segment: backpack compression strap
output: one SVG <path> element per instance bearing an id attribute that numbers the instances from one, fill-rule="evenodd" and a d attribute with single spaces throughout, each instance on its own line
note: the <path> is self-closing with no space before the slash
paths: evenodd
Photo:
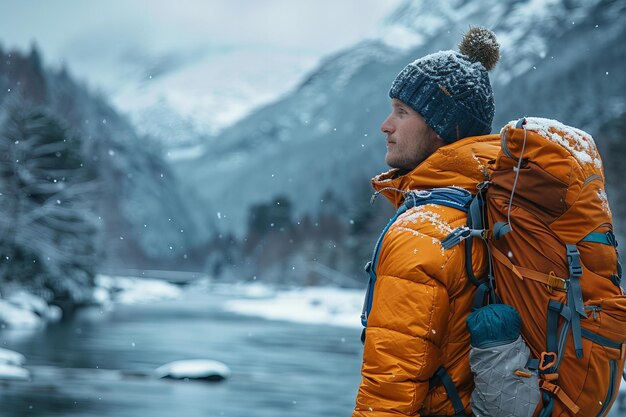
<path id="1" fill-rule="evenodd" d="M 461 399 L 451 377 L 443 366 L 438 369 L 433 377 L 429 381 L 430 389 L 431 389 L 440 384 L 444 386 L 449 399 L 454 409 L 455 414 L 451 417 L 469 417 L 470 415 L 466 413 Z"/>
<path id="2" fill-rule="evenodd" d="M 550 417 L 554 406 L 554 397 L 558 398 L 572 413 L 577 414 L 579 408 L 563 391 L 558 389 L 557 381 L 559 368 L 564 353 L 568 333 L 571 329 L 577 359 L 583 357 L 582 338 L 586 338 L 599 345 L 617 349 L 622 348 L 622 342 L 613 340 L 580 327 L 580 318 L 586 319 L 585 307 L 580 286 L 579 278 L 582 274 L 582 267 L 578 250 L 575 244 L 566 244 L 566 251 L 569 273 L 566 290 L 567 294 L 567 304 L 562 304 L 550 299 L 548 306 L 546 334 L 546 352 L 542 353 L 542 358 L 539 368 L 544 377 L 539 386 L 543 391 L 542 397 L 544 407 L 538 417 Z M 584 242 L 592 242 L 617 247 L 617 242 L 612 232 L 605 233 L 591 233 L 580 241 Z M 618 259 L 618 275 L 611 275 L 612 281 L 618 285 L 621 280 L 621 266 Z M 563 323 L 559 332 L 559 322 L 562 317 Z M 593 275 L 592 271 L 587 270 L 587 273 Z M 595 318 L 595 310 L 592 310 Z"/>

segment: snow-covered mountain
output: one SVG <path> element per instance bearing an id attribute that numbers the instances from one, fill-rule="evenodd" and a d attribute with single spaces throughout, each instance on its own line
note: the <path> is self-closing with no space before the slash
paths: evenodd
<path id="1" fill-rule="evenodd" d="M 158 67 L 146 74 L 142 82 L 126 82 L 119 88 L 110 92 L 111 101 L 118 109 L 126 114 L 140 135 L 148 135 L 170 149 L 185 148 L 206 141 L 207 136 L 216 135 L 220 131 L 245 115 L 255 108 L 271 102 L 295 87 L 303 73 L 314 67 L 317 60 L 306 54 L 297 54 L 278 51 L 237 49 L 222 51 L 197 51 L 194 57 L 170 57 L 169 66 L 182 66 L 173 70 L 159 71 Z"/>
<path id="2" fill-rule="evenodd" d="M 326 59 L 294 92 L 283 99 L 267 106 L 222 132 L 218 139 L 211 141 L 203 156 L 177 165 L 182 178 L 200 186 L 197 193 L 222 214 L 222 224 L 225 230 L 234 229 L 240 236 L 244 231 L 248 206 L 253 203 L 268 201 L 280 194 L 294 200 L 297 216 L 307 212 L 315 212 L 325 191 L 332 189 L 335 194 L 348 197 L 351 188 L 381 168 L 380 156 L 384 149 L 383 141 L 377 140 L 378 120 L 388 106 L 385 99 L 387 82 L 380 82 L 379 69 L 387 67 L 389 73 L 398 72 L 386 62 L 399 58 L 399 53 L 378 41 L 364 43 Z"/>
<path id="3" fill-rule="evenodd" d="M 491 75 L 496 96 L 496 130 L 507 121 L 526 115 L 537 115 L 558 119 L 594 133 L 601 127 L 618 117 L 626 108 L 625 83 L 623 69 L 626 28 L 622 19 L 626 6 L 623 1 L 599 0 L 447 0 L 438 2 L 405 1 L 387 20 L 387 26 L 380 38 L 366 41 L 324 60 L 297 89 L 283 98 L 260 109 L 211 140 L 200 157 L 176 165 L 177 172 L 198 190 L 198 196 L 221 213 L 220 228 L 244 234 L 249 206 L 284 194 L 290 199 L 297 216 L 321 211 L 323 195 L 330 192 L 349 205 L 368 203 L 355 199 L 358 186 L 383 169 L 384 142 L 378 129 L 389 108 L 387 93 L 390 83 L 402 67 L 414 59 L 440 49 L 451 49 L 470 25 L 483 25 L 495 30 L 502 45 L 502 60 Z M 336 214 L 349 221 L 351 211 Z"/>

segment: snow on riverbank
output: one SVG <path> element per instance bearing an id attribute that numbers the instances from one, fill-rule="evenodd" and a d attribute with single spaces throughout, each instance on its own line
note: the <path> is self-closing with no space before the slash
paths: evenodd
<path id="1" fill-rule="evenodd" d="M 360 327 L 360 316 L 364 294 L 364 290 L 345 289 L 329 287 L 310 287 L 279 291 L 263 291 L 264 297 L 249 297 L 231 300 L 224 302 L 223 307 L 226 311 L 244 315 L 248 315 L 273 320 L 278 320 L 309 324 L 318 324 L 347 327 Z M 255 284 L 255 290 L 250 293 L 258 293 L 259 284 Z"/>
<path id="2" fill-rule="evenodd" d="M 19 353 L 8 349 L 0 348 L 0 380 L 27 380 L 31 377 L 29 371 L 22 367 L 25 361 L 25 357 Z"/>
<path id="3" fill-rule="evenodd" d="M 2 299 L 0 299 L 0 328 L 23 329 L 35 329 L 50 321 L 58 321 L 62 315 L 61 309 L 57 306 L 50 305 L 43 299 L 37 296 L 22 290 L 9 289 L 8 294 Z"/>
<path id="4" fill-rule="evenodd" d="M 114 303 L 130 304 L 178 298 L 182 295 L 181 289 L 177 286 L 164 281 L 143 278 L 117 277 L 98 275 L 95 280 L 96 285 L 93 291 L 93 303 L 109 307 Z M 0 329 L 35 329 L 43 326 L 46 322 L 59 321 L 62 316 L 62 311 L 58 306 L 50 305 L 42 298 L 21 289 L 10 287 L 4 289 L 0 301 Z"/>
<path id="5" fill-rule="evenodd" d="M 94 293 L 94 299 L 101 304 L 106 305 L 112 302 L 117 302 L 123 304 L 131 304 L 157 301 L 167 299 L 175 299 L 180 297 L 182 293 L 181 289 L 176 285 L 160 280 L 142 278 L 124 277 L 115 277 L 103 275 L 98 275 L 95 280 L 96 286 Z"/>

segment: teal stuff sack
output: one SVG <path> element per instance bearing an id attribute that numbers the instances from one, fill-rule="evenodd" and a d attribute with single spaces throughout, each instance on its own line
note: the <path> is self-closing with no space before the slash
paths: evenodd
<path id="1" fill-rule="evenodd" d="M 471 370 L 474 376 L 475 387 L 471 397 L 473 414 L 483 417 L 531 417 L 539 403 L 540 397 L 537 371 L 528 369 L 527 364 L 530 357 L 530 350 L 520 335 L 521 321 L 519 314 L 512 306 L 501 304 L 491 304 L 474 311 L 467 317 L 467 324 L 471 337 L 471 344 L 469 357 Z"/>

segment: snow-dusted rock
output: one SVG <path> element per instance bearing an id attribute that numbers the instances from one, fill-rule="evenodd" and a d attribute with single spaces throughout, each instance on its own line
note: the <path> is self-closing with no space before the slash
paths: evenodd
<path id="1" fill-rule="evenodd" d="M 54 305 L 49 305 L 48 308 L 47 317 L 48 321 L 52 321 L 55 322 L 61 320 L 63 313 L 62 309 L 58 306 Z"/>
<path id="2" fill-rule="evenodd" d="M 23 354 L 8 349 L 0 348 L 0 364 L 3 364 L 19 366 L 23 365 L 25 361 L 25 358 Z"/>
<path id="3" fill-rule="evenodd" d="M 0 380 L 26 380 L 30 379 L 30 372 L 22 367 L 14 365 L 0 363 Z"/>
<path id="4" fill-rule="evenodd" d="M 155 375 L 160 378 L 183 379 L 191 379 L 211 381 L 221 381 L 230 377 L 231 372 L 227 365 L 218 361 L 202 359 L 196 359 L 192 360 L 183 360 L 171 362 L 160 367 L 155 370 Z"/>
<path id="5" fill-rule="evenodd" d="M 94 302 L 101 305 L 107 305 L 111 303 L 111 294 L 109 289 L 101 286 L 96 286 L 93 291 L 92 297 Z"/>
<path id="6" fill-rule="evenodd" d="M 36 314 L 30 310 L 21 308 L 5 300 L 0 300 L 0 324 L 10 328 L 30 329 L 39 327 L 42 323 L 42 319 Z"/>
<path id="7" fill-rule="evenodd" d="M 102 275 L 97 275 L 96 280 L 97 289 L 94 292 L 94 301 L 102 300 L 103 304 L 107 302 L 107 296 L 99 288 L 103 289 L 109 293 L 113 301 L 125 304 L 132 304 L 144 302 L 151 302 L 166 299 L 172 299 L 179 298 L 182 292 L 178 287 L 165 281 L 142 278 L 120 277 L 114 277 Z"/>

